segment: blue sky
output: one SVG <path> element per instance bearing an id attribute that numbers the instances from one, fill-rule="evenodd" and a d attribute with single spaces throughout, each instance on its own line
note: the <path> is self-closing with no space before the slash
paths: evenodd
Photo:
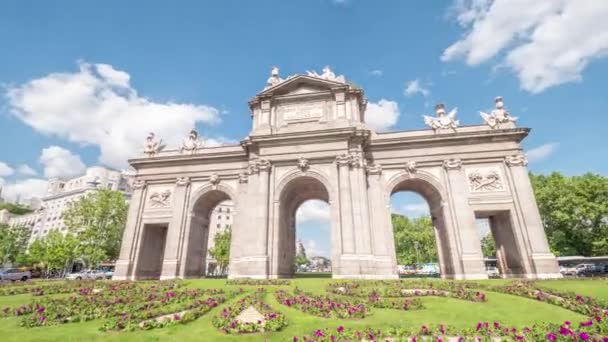
<path id="1" fill-rule="evenodd" d="M 246 136 L 251 126 L 246 100 L 261 90 L 273 64 L 285 75 L 320 69 L 327 64 L 364 89 L 374 112 L 374 126 L 385 131 L 423 128 L 422 114 L 430 114 L 435 103 L 442 100 L 448 108 L 458 107 L 458 117 L 462 124 L 480 123 L 478 111 L 492 108 L 494 96 L 501 95 L 512 114 L 519 117 L 519 125 L 533 128 L 525 143 L 532 172 L 547 173 L 556 170 L 571 175 L 587 172 L 608 173 L 604 117 L 607 101 L 608 3 L 592 0 L 535 1 L 522 0 L 386 1 L 382 3 L 356 0 L 260 1 L 159 1 L 51 2 L 11 0 L 0 3 L 0 178 L 6 197 L 27 196 L 42 192 L 45 177 L 77 174 L 87 166 L 103 164 L 118 168 L 126 167 L 125 159 L 139 149 L 146 131 L 157 130 L 170 142 L 178 140 L 194 124 L 210 143 L 235 142 Z M 410 214 L 418 200 L 405 198 L 394 203 L 396 210 Z M 320 223 L 309 223 L 310 231 L 323 231 Z M 323 234 L 309 234 L 306 240 Z"/>

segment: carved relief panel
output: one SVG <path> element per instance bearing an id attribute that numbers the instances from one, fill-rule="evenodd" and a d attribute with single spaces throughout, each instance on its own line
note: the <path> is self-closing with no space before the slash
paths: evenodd
<path id="1" fill-rule="evenodd" d="M 505 180 L 499 167 L 475 167 L 466 169 L 466 175 L 469 191 L 473 193 L 505 191 Z"/>
<path id="2" fill-rule="evenodd" d="M 172 190 L 169 188 L 155 188 L 150 189 L 148 193 L 147 203 L 147 207 L 151 209 L 165 209 L 171 207 L 172 199 Z"/>

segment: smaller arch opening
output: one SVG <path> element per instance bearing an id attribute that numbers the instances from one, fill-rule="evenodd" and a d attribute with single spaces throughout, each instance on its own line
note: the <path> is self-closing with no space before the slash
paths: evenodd
<path id="1" fill-rule="evenodd" d="M 224 276 L 229 272 L 227 268 L 232 224 L 236 215 L 234 203 L 228 192 L 218 189 L 213 189 L 202 194 L 194 202 L 189 220 L 190 229 L 185 241 L 186 254 L 184 268 L 184 277 L 191 278 L 210 276 Z"/>

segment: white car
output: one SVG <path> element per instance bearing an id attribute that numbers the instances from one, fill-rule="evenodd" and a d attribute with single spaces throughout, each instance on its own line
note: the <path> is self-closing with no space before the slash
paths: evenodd
<path id="1" fill-rule="evenodd" d="M 488 277 L 492 278 L 496 278 L 500 276 L 499 269 L 498 271 L 497 267 L 491 267 L 487 268 L 487 273 Z"/>
<path id="2" fill-rule="evenodd" d="M 12 268 L 14 269 L 9 269 L 1 271 L 0 272 L 0 280 L 5 281 L 9 280 L 12 281 L 18 281 L 16 280 L 26 281 L 32 278 L 31 273 L 29 270 L 24 270 L 16 268 Z"/>
<path id="3" fill-rule="evenodd" d="M 87 271 L 83 271 L 75 273 L 68 274 L 65 279 L 74 280 L 82 280 L 86 279 L 93 280 L 101 280 L 106 279 L 106 275 L 105 272 L 96 270 L 85 270 Z"/>

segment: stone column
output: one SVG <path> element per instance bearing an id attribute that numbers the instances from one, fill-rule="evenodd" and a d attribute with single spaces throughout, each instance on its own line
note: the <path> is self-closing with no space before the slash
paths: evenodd
<path id="1" fill-rule="evenodd" d="M 249 236 L 251 232 L 250 225 L 250 218 L 248 186 L 251 181 L 248 169 L 248 171 L 241 173 L 239 177 L 239 183 L 237 191 L 237 199 L 235 199 L 235 208 L 237 213 L 234 217 L 232 228 L 232 234 L 230 250 L 230 259 L 228 271 L 229 271 L 228 277 L 231 279 L 240 277 L 243 273 L 241 258 L 246 255 L 245 247 L 250 243 Z"/>
<path id="2" fill-rule="evenodd" d="M 374 257 L 374 273 L 380 278 L 398 278 L 394 238 L 391 219 L 390 221 L 390 205 L 386 200 L 384 193 L 384 185 L 382 181 L 382 169 L 380 165 L 376 164 L 366 168 L 369 185 L 368 201 L 370 226 L 372 227 L 371 234 L 372 249 Z"/>
<path id="3" fill-rule="evenodd" d="M 453 219 L 453 232 L 457 234 L 457 240 L 460 245 L 460 255 L 456 258 L 454 253 L 458 248 L 450 248 L 452 251 L 452 260 L 455 262 L 460 261 L 462 269 L 462 274 L 456 274 L 455 277 L 462 279 L 487 279 L 487 273 L 485 269 L 479 236 L 477 231 L 475 215 L 472 209 L 467 202 L 461 199 L 468 198 L 468 184 L 465 176 L 461 168 L 462 164 L 461 160 L 457 159 L 445 160 L 443 165 L 447 175 L 448 187 L 448 192 L 452 192 L 449 198 L 449 204 L 452 209 Z M 455 239 L 449 239 L 451 243 Z M 447 222 L 450 218 L 445 218 Z"/>
<path id="4" fill-rule="evenodd" d="M 371 256 L 372 252 L 371 246 L 372 240 L 370 229 L 367 186 L 365 171 L 361 157 L 358 155 L 353 154 L 351 160 L 351 182 L 353 206 L 353 219 L 356 223 L 354 226 L 355 248 L 356 254 Z"/>
<path id="5" fill-rule="evenodd" d="M 263 268 L 263 274 L 268 275 L 269 235 L 269 205 L 270 201 L 269 194 L 269 180 L 271 168 L 271 162 L 265 159 L 260 159 L 258 162 L 259 173 L 258 196 L 259 201 L 257 202 L 258 208 L 258 214 L 256 222 L 256 229 L 258 230 L 256 238 L 256 245 L 263 248 L 257 252 L 259 257 L 263 257 L 266 259 L 258 266 Z"/>
<path id="6" fill-rule="evenodd" d="M 172 218 L 169 224 L 168 229 L 161 276 L 161 280 L 166 279 L 172 279 L 177 277 L 180 269 L 180 260 L 179 262 L 180 249 L 183 245 L 185 222 L 185 215 L 188 209 L 188 197 L 190 181 L 189 177 L 179 177 L 176 181 L 176 185 L 173 192 L 172 205 Z"/>
<path id="7" fill-rule="evenodd" d="M 113 276 L 113 280 L 126 280 L 133 279 L 134 262 L 137 251 L 137 241 L 140 234 L 140 218 L 145 204 L 146 186 L 146 182 L 140 179 L 136 179 L 133 185 L 133 191 L 130 202 L 129 207 L 126 225 L 123 234 L 119 257 L 116 263 L 115 270 Z"/>
<path id="8" fill-rule="evenodd" d="M 342 249 L 341 254 L 355 254 L 355 249 L 353 231 L 354 225 L 352 213 L 352 204 L 350 180 L 350 169 L 351 156 L 346 154 L 337 156 L 336 161 L 338 167 L 340 212 L 341 224 Z"/>
<path id="9" fill-rule="evenodd" d="M 526 249 L 530 252 L 532 273 L 528 277 L 549 278 L 561 278 L 562 276 L 559 272 L 559 267 L 556 258 L 550 251 L 549 246 L 535 198 L 531 182 L 529 178 L 527 167 L 527 159 L 522 153 L 517 155 L 506 157 L 505 162 L 508 168 L 513 187 L 512 191 L 513 193 L 515 206 L 520 215 L 521 228 L 514 231 L 519 235 L 518 240 L 525 240 Z"/>

